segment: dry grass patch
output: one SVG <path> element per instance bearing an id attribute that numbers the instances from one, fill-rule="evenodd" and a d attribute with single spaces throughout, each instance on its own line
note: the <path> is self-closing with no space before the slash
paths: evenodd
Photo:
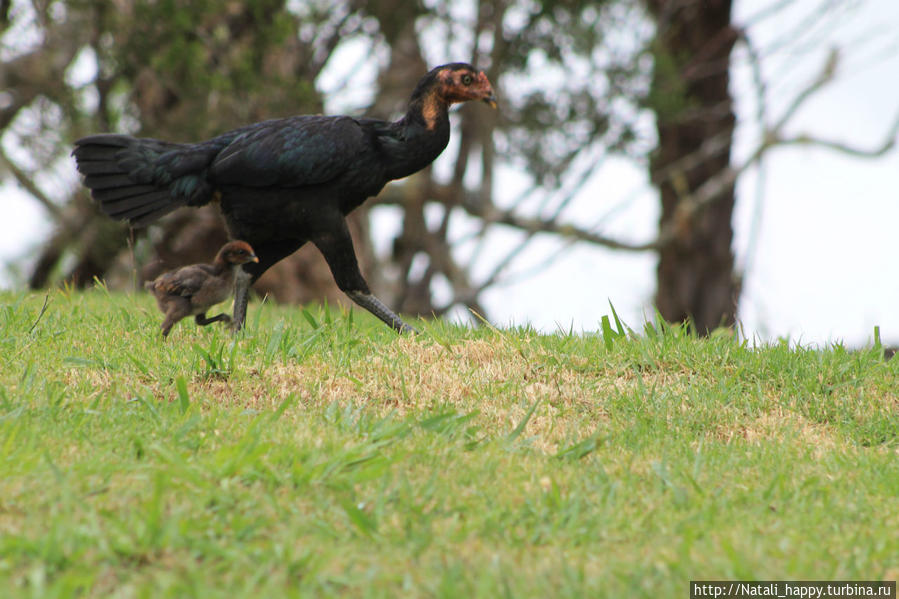
<path id="1" fill-rule="evenodd" d="M 811 448 L 816 459 L 842 445 L 841 435 L 833 427 L 811 421 L 802 415 L 779 406 L 774 406 L 771 411 L 766 412 L 755 418 L 728 425 L 719 425 L 715 431 L 715 438 L 728 444 L 737 439 L 741 439 L 753 445 L 760 445 L 767 442 L 793 438 L 801 444 Z"/>
<path id="2" fill-rule="evenodd" d="M 525 358 L 519 350 L 500 338 L 488 340 L 467 340 L 447 348 L 433 342 L 401 337 L 394 343 L 378 347 L 378 353 L 346 366 L 316 355 L 300 363 L 278 363 L 254 369 L 249 377 L 237 384 L 213 380 L 202 383 L 208 391 L 226 401 L 230 398 L 246 407 L 261 410 L 272 409 L 291 394 L 296 394 L 299 404 L 306 407 L 319 407 L 334 403 L 363 405 L 383 413 L 392 411 L 402 415 L 438 407 L 451 408 L 461 413 L 479 411 L 479 425 L 494 432 L 508 432 L 520 422 L 533 404 L 538 403 L 523 435 L 532 437 L 536 446 L 547 451 L 555 451 L 556 445 L 563 438 L 591 432 L 607 416 L 603 397 L 614 388 L 614 382 L 585 378 L 584 374 L 565 367 L 550 369 Z"/>

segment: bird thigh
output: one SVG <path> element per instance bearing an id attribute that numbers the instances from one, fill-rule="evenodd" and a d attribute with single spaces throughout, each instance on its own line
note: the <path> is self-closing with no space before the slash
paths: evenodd
<path id="1" fill-rule="evenodd" d="M 344 292 L 356 291 L 368 294 L 370 290 L 359 268 L 352 240 L 345 219 L 341 218 L 330 231 L 317 237 L 313 241 L 324 257 L 339 288 Z"/>
<path id="2" fill-rule="evenodd" d="M 352 241 L 345 219 L 341 217 L 328 232 L 312 239 L 325 258 L 331 270 L 338 287 L 352 300 L 400 333 L 416 331 L 372 294 L 359 269 Z"/>
<path id="3" fill-rule="evenodd" d="M 162 324 L 163 335 L 166 336 L 173 325 L 182 319 L 191 314 L 191 310 L 190 299 L 178 296 L 167 296 L 165 303 L 165 318 Z"/>

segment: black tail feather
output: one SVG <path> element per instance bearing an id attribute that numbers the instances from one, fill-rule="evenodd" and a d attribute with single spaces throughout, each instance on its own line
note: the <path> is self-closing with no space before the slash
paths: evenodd
<path id="1" fill-rule="evenodd" d="M 137 139 L 128 135 L 118 134 L 96 134 L 81 138 L 75 142 L 77 148 L 86 147 L 95 148 L 105 146 L 117 147 L 119 148 L 130 147 Z"/>
<path id="2" fill-rule="evenodd" d="M 122 147 L 106 146 L 77 146 L 73 153 L 79 165 L 89 162 L 101 162 L 116 161 L 116 155 L 122 151 Z"/>
<path id="3" fill-rule="evenodd" d="M 106 201 L 101 204 L 101 208 L 105 213 L 114 218 L 129 218 L 136 211 L 140 213 L 166 205 L 171 204 L 167 191 L 160 191 L 158 190 L 140 194 L 114 201 Z"/>
<path id="4" fill-rule="evenodd" d="M 156 186 L 148 185 L 133 185 L 128 187 L 114 188 L 109 189 L 93 190 L 93 198 L 102 204 L 114 202 L 124 199 L 149 193 L 160 191 Z"/>
<path id="5" fill-rule="evenodd" d="M 138 139 L 126 135 L 102 134 L 85 137 L 76 141 L 73 153 L 79 171 L 84 177 L 84 185 L 91 189 L 93 198 L 98 202 L 103 213 L 117 220 L 128 220 L 134 226 L 143 226 L 185 204 L 187 200 L 171 195 L 169 180 L 164 183 L 147 176 L 145 172 L 152 172 L 156 157 L 165 152 L 177 149 L 180 145 L 149 139 Z"/>
<path id="6" fill-rule="evenodd" d="M 93 190 L 102 190 L 133 186 L 138 182 L 132 179 L 127 173 L 122 172 L 118 172 L 110 175 L 87 175 L 84 180 L 84 185 Z"/>
<path id="7" fill-rule="evenodd" d="M 110 161 L 82 161 L 78 163 L 78 171 L 87 176 L 98 175 L 104 175 L 117 174 L 123 172 L 120 166 L 114 162 Z"/>

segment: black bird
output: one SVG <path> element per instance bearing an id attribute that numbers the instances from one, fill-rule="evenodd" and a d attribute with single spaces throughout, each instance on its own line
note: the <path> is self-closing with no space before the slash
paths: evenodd
<path id="1" fill-rule="evenodd" d="M 205 313 L 211 307 L 225 300 L 231 293 L 235 286 L 237 267 L 244 264 L 258 262 L 258 259 L 250 245 L 243 241 L 231 241 L 223 246 L 217 254 L 212 264 L 195 264 L 184 266 L 161 275 L 154 280 L 145 282 L 145 286 L 156 298 L 158 306 L 165 316 L 161 328 L 163 337 L 167 337 L 174 324 L 187 316 L 194 315 L 196 323 L 201 326 L 220 321 L 229 322 L 231 318 L 223 313 L 207 318 Z"/>
<path id="2" fill-rule="evenodd" d="M 245 318 L 248 289 L 267 269 L 311 240 L 324 256 L 339 288 L 358 304 L 401 333 L 414 330 L 372 294 L 360 272 L 345 216 L 368 198 L 377 195 L 387 182 L 413 174 L 430 164 L 446 147 L 450 134 L 448 108 L 455 103 L 479 99 L 496 108 L 495 93 L 485 73 L 461 62 L 435 67 L 421 79 L 414 90 L 405 115 L 396 122 L 345 116 L 296 116 L 253 124 L 198 143 L 177 143 L 113 134 L 94 135 L 75 141 L 74 157 L 88 187 L 103 212 L 117 220 L 127 220 L 134 226 L 143 226 L 178 208 L 218 202 L 232 237 L 250 242 L 260 261 L 243 266 L 246 274 L 237 278 L 233 328 L 240 329 Z"/>

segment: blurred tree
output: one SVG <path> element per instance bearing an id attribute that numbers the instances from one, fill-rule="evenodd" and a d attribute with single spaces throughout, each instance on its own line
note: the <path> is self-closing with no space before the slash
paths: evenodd
<path id="1" fill-rule="evenodd" d="M 203 0 L 41 2 L 14 0 L 0 6 L 0 178 L 13 178 L 47 209 L 57 226 L 38 258 L 29 282 L 37 288 L 62 278 L 80 287 L 101 276 L 117 285 L 132 280 L 136 262 L 143 278 L 180 263 L 206 261 L 225 236 L 215 209 L 178 210 L 148 232 L 131 230 L 98 215 L 83 189 L 74 184 L 68 154 L 73 138 L 98 131 L 119 131 L 180 141 L 203 139 L 245 123 L 290 114 L 322 112 L 324 102 L 316 85 L 328 67 L 346 77 L 342 87 L 357 85 L 359 67 L 373 65 L 378 71 L 371 102 L 357 111 L 386 118 L 397 117 L 420 74 L 439 61 L 468 60 L 485 69 L 500 93 L 501 109 L 492 113 L 480 107 L 460 109 L 452 142 L 438 166 L 387 187 L 377 199 L 356 212 L 353 226 L 362 265 L 375 291 L 402 312 L 438 316 L 460 306 L 483 314 L 482 292 L 516 275 L 509 267 L 540 238 L 555 238 L 559 252 L 576 242 L 659 255 L 656 303 L 665 319 L 692 319 L 700 333 L 734 321 L 740 288 L 731 246 L 735 180 L 773 148 L 788 143 L 816 143 L 842 151 L 866 153 L 827 141 L 785 136 L 783 127 L 805 101 L 833 77 L 836 61 L 832 59 L 775 123 L 762 122 L 759 146 L 740 164 L 732 164 L 734 115 L 728 87 L 732 47 L 744 43 L 753 62 L 759 60 L 745 31 L 731 23 L 731 0 L 489 0 L 447 1 Z M 566 211 L 608 157 L 617 154 L 646 167 L 661 196 L 661 217 L 656 237 L 641 243 L 603 233 L 600 224 L 573 221 Z M 275 267 L 256 286 L 282 301 L 343 300 L 318 253 L 309 246 Z M 400 207 L 403 219 L 388 255 L 376 255 L 371 246 L 368 215 L 380 206 Z M 525 184 L 515 197 L 495 183 L 501 169 L 514 170 Z M 367 51 L 358 65 L 339 64 L 349 55 L 340 49 L 361 42 Z M 497 253 L 496 232 L 515 231 L 517 241 Z M 892 128 L 876 155 L 891 149 L 898 124 Z M 550 264 L 557 253 L 550 253 L 538 267 Z"/>
<path id="2" fill-rule="evenodd" d="M 383 191 L 376 203 L 402 205 L 405 225 L 394 242 L 392 257 L 400 272 L 396 304 L 406 313 L 442 315 L 459 305 L 484 315 L 480 299 L 484 290 L 503 281 L 510 264 L 540 235 L 597 242 L 608 241 L 586 229 L 561 221 L 560 217 L 604 157 L 615 153 L 637 156 L 644 141 L 636 134 L 638 101 L 646 92 L 649 76 L 638 58 L 642 51 L 640 26 L 627 39 L 609 40 L 605 35 L 626 23 L 640 25 L 642 12 L 633 2 L 549 0 L 540 3 L 478 1 L 470 4 L 439 3 L 388 37 L 391 58 L 382 73 L 381 80 L 403 73 L 410 88 L 430 55 L 463 57 L 485 69 L 491 81 L 499 82 L 501 109 L 496 113 L 473 109 L 461 111 L 450 168 L 439 174 L 433 168 Z M 495 197 L 495 172 L 502 166 L 512 166 L 527 183 L 527 189 L 517 197 Z M 491 235 L 499 228 L 520 231 L 519 240 L 499 255 L 489 253 Z M 372 12 L 385 32 L 398 13 L 391 8 Z M 435 289 L 446 290 L 442 298 L 435 297 Z M 426 47 L 417 42 L 427 38 Z"/>
<path id="3" fill-rule="evenodd" d="M 502 281 L 510 264 L 539 236 L 549 235 L 563 242 L 579 241 L 624 251 L 655 252 L 658 256 L 656 305 L 664 318 L 675 323 L 690 320 L 700 335 L 735 323 L 742 279 L 734 264 L 732 219 L 737 178 L 760 163 L 771 150 L 788 144 L 811 144 L 860 156 L 879 156 L 893 148 L 899 124 L 896 119 L 879 147 L 866 151 L 809 135 L 787 136 L 783 131 L 804 103 L 835 77 L 837 54 L 830 54 L 819 76 L 798 91 L 780 118 L 769 123 L 758 48 L 754 48 L 746 30 L 732 22 L 732 0 L 547 0 L 532 2 L 475 0 L 470 6 L 440 2 L 404 30 L 411 40 L 403 45 L 407 65 L 424 65 L 416 39 L 428 38 L 430 51 L 440 56 L 471 55 L 500 86 L 502 108 L 498 114 L 467 110 L 458 131 L 460 140 L 450 176 L 438 177 L 432 172 L 385 190 L 378 201 L 403 205 L 406 224 L 393 250 L 405 273 L 398 302 L 404 311 L 441 314 L 457 304 L 482 312 L 478 298 L 485 289 Z M 600 233 L 599 226 L 567 219 L 565 212 L 584 185 L 610 155 L 619 155 L 647 166 L 650 181 L 659 191 L 661 210 L 657 236 L 642 243 Z M 730 88 L 731 53 L 736 43 L 744 44 L 755 77 L 759 140 L 744 161 L 732 163 L 735 117 Z M 807 6 L 807 16 L 797 20 L 797 35 L 808 29 L 834 27 L 849 2 L 823 0 L 820 6 Z M 501 166 L 513 166 L 530 183 L 520 195 L 495 197 L 494 175 Z M 520 241 L 500 256 L 483 256 L 486 238 L 498 227 L 521 231 Z M 460 211 L 475 219 L 468 237 L 448 234 Z M 793 2 L 774 2 L 758 12 L 758 20 L 775 19 Z M 433 291 L 441 277 L 451 297 L 436 305 Z M 440 218 L 429 226 L 425 213 L 438 206 Z M 461 255 L 481 269 L 461 268 L 456 261 Z M 376 15 L 381 26 L 397 12 L 392 10 Z M 459 251 L 466 241 L 475 248 L 469 252 Z M 418 261 L 418 273 L 414 279 L 411 266 Z M 644 124 L 655 122 L 654 134 Z"/>
<path id="4" fill-rule="evenodd" d="M 739 290 L 734 268 L 732 215 L 736 199 L 734 181 L 721 185 L 706 206 L 694 209 L 696 190 L 730 167 L 735 123 L 734 109 L 730 89 L 731 51 L 739 36 L 731 22 L 732 0 L 707 0 L 702 3 L 666 0 L 647 0 L 647 7 L 656 25 L 656 35 L 651 45 L 653 64 L 652 85 L 647 104 L 654 112 L 659 142 L 650 160 L 650 176 L 660 192 L 661 214 L 660 229 L 674 231 L 669 241 L 660 245 L 657 277 L 656 306 L 662 316 L 671 323 L 691 320 L 698 331 L 704 334 L 719 326 L 731 326 L 735 323 Z M 712 151 L 704 151 L 709 140 L 716 140 Z"/>
<path id="5" fill-rule="evenodd" d="M 18 167 L 9 155 L 5 161 L 50 211 L 58 227 L 43 248 L 30 277 L 31 287 L 42 287 L 58 276 L 78 287 L 91 283 L 95 276 L 127 281 L 134 251 L 145 265 L 140 278 L 151 278 L 164 268 L 208 259 L 210 250 L 220 245 L 227 235 L 214 208 L 173 214 L 147 238 L 99 215 L 81 188 L 69 196 L 44 192 L 36 184 L 48 165 L 67 160 L 70 142 L 78 136 L 99 131 L 126 131 L 137 135 L 187 141 L 206 138 L 239 124 L 300 112 L 321 112 L 322 104 L 313 84 L 339 40 L 363 27 L 362 19 L 350 9 L 332 12 L 327 5 L 305 5 L 300 12 L 288 11 L 283 2 L 111 2 L 99 1 L 78 3 L 15 3 L 8 25 L 31 33 L 38 42 L 31 48 L 21 44 L 12 46 L 13 58 L 0 65 L 0 78 L 5 74 L 16 101 L 6 108 L 0 125 L 32 154 L 32 168 Z M 316 256 L 305 250 L 271 271 L 256 287 L 288 302 L 343 296 L 330 286 L 330 273 Z M 354 233 L 364 237 L 364 220 L 355 220 Z M 21 71 L 34 78 L 26 85 L 14 77 Z M 156 259 L 148 262 L 149 244 Z"/>

